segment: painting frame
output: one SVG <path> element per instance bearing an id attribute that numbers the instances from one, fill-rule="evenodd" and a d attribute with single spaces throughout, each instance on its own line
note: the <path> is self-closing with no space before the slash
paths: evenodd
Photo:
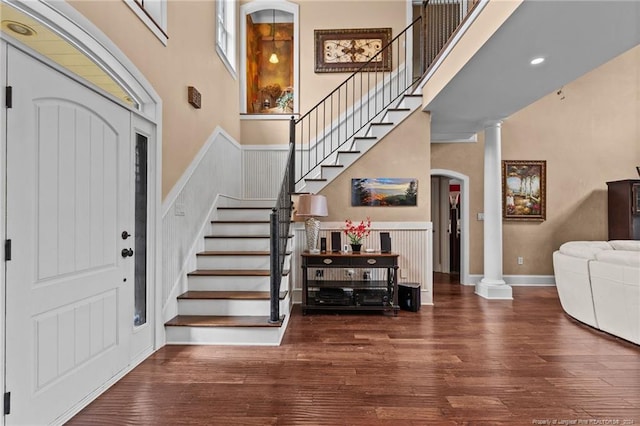
<path id="1" fill-rule="evenodd" d="M 418 187 L 418 178 L 351 178 L 351 206 L 356 207 L 417 207 Z"/>
<path id="2" fill-rule="evenodd" d="M 532 221 L 541 222 L 546 220 L 546 160 L 502 160 L 502 205 L 503 219 L 509 221 Z"/>
<path id="3" fill-rule="evenodd" d="M 351 43 L 352 49 L 357 44 L 370 46 L 372 40 L 379 40 L 379 48 L 376 50 L 377 44 L 370 47 L 375 50 L 373 55 L 368 56 L 369 59 L 391 42 L 392 28 L 358 28 L 356 29 L 320 29 L 314 30 L 314 46 L 315 68 L 315 73 L 353 72 L 358 70 L 365 64 L 368 59 L 362 60 L 355 60 L 355 52 L 351 54 L 351 58 L 348 58 L 348 54 L 341 56 L 341 61 L 326 60 L 334 55 L 329 54 L 325 54 L 325 45 L 333 41 Z M 379 61 L 372 62 L 367 65 L 368 69 L 379 71 L 391 71 L 392 61 L 391 46 L 383 51 Z"/>

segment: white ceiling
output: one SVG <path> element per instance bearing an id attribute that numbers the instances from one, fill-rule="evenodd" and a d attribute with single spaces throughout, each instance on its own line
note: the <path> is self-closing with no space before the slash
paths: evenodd
<path id="1" fill-rule="evenodd" d="M 432 141 L 442 141 L 454 139 L 468 139 L 483 129 L 486 123 L 504 119 L 526 106 L 545 96 L 640 43 L 640 0 L 617 1 L 525 0 L 501 27 L 463 68 L 426 107 L 432 114 Z M 530 59 L 542 56 L 547 59 L 542 65 L 530 66 Z"/>

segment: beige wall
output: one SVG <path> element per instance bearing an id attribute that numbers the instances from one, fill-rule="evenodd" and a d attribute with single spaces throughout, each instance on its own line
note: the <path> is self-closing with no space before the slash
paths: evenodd
<path id="1" fill-rule="evenodd" d="M 176 183 L 215 128 L 219 126 L 236 139 L 240 138 L 238 82 L 232 78 L 215 51 L 215 1 L 169 1 L 167 6 L 168 22 L 168 45 L 164 46 L 123 1 L 70 1 L 72 5 L 104 32 L 129 58 L 150 82 L 163 101 L 163 134 L 162 193 L 164 198 Z M 187 86 L 195 86 L 202 94 L 202 109 L 195 109 L 187 103 Z"/>
<path id="2" fill-rule="evenodd" d="M 341 29 L 391 27 L 393 38 L 407 26 L 407 8 L 405 0 L 385 0 L 375 1 L 374 7 L 367 7 L 367 2 L 355 0 L 337 2 L 321 1 L 298 1 L 300 14 L 300 112 L 305 113 L 346 79 L 351 73 L 315 73 L 314 46 L 314 29 Z M 288 127 L 287 116 L 281 120 L 243 120 L 241 125 L 242 129 L 241 143 L 251 145 L 288 143 Z M 250 2 L 241 0 L 241 5 Z"/>
<path id="3" fill-rule="evenodd" d="M 518 275 L 553 275 L 552 253 L 561 243 L 571 240 L 607 240 L 607 218 L 606 181 L 637 178 L 635 167 L 640 163 L 640 47 L 637 47 L 562 88 L 562 94 L 553 93 L 504 120 L 502 136 L 502 159 L 507 160 L 547 160 L 547 221 L 540 223 L 504 222 L 503 232 L 504 252 L 504 273 Z M 483 211 L 483 138 L 481 133 L 477 144 L 435 144 L 431 146 L 433 168 L 454 170 L 470 176 L 470 195 L 470 274 L 482 274 L 482 223 L 476 220 L 476 213 Z M 524 256 L 524 265 L 517 265 L 517 256 Z"/>
<path id="4" fill-rule="evenodd" d="M 358 222 L 368 217 L 373 221 L 430 221 L 430 160 L 429 156 L 430 132 L 430 114 L 418 111 L 407 118 L 403 125 L 397 127 L 356 162 L 320 192 L 327 197 L 330 215 L 322 220 L 341 222 L 348 218 Z M 416 178 L 418 182 L 418 190 L 417 207 L 351 207 L 351 178 Z"/>

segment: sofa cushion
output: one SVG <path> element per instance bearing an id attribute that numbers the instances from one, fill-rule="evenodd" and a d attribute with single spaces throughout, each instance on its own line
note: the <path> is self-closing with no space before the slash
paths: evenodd
<path id="1" fill-rule="evenodd" d="M 611 251 L 612 249 L 611 245 L 607 242 L 603 241 L 570 241 L 561 245 L 559 249 L 560 253 L 571 256 L 587 259 L 594 259 L 596 254 L 602 251 Z"/>
<path id="2" fill-rule="evenodd" d="M 640 251 L 616 250 L 610 250 L 608 251 L 602 251 L 598 252 L 595 256 L 596 260 L 603 262 L 640 268 Z"/>
<path id="3" fill-rule="evenodd" d="M 613 249 L 617 250 L 634 251 L 640 251 L 640 240 L 613 240 L 608 242 Z"/>

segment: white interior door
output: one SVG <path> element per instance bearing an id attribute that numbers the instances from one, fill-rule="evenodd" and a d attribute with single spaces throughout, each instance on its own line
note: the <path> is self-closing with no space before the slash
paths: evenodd
<path id="1" fill-rule="evenodd" d="M 13 107 L 7 111 L 7 195 L 6 235 L 12 244 L 12 259 L 6 263 L 6 391 L 11 392 L 11 412 L 5 418 L 6 424 L 48 424 L 66 413 L 128 365 L 133 313 L 133 257 L 122 257 L 122 250 L 129 248 L 130 240 L 122 240 L 122 231 L 132 233 L 132 154 L 130 112 L 16 49 L 8 47 L 7 82 L 13 89 Z"/>

